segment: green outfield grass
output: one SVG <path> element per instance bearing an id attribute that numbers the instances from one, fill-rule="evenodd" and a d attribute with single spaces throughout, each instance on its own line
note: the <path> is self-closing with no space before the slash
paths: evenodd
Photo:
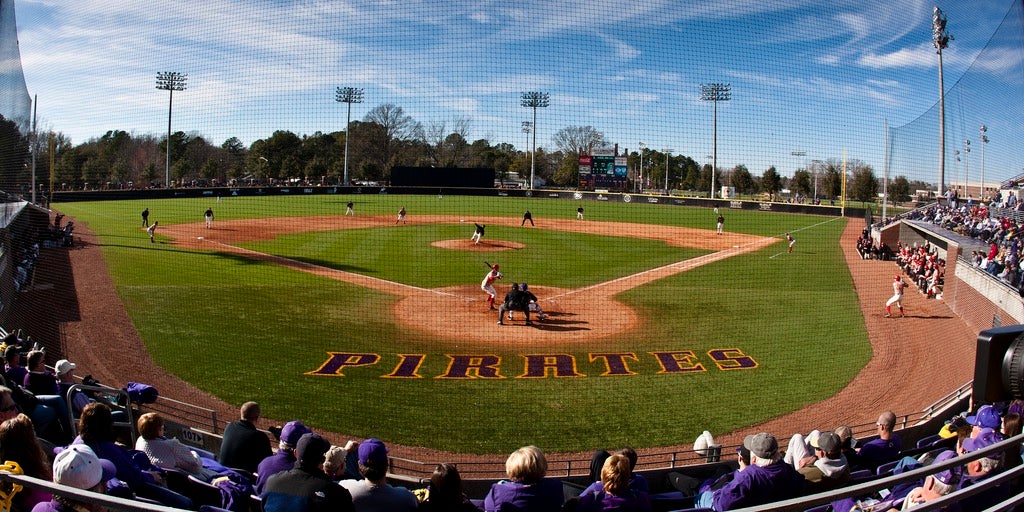
<path id="1" fill-rule="evenodd" d="M 539 228 L 526 230 L 489 225 L 486 238 L 519 241 L 525 249 L 495 254 L 505 268 L 536 285 L 576 288 L 696 256 L 703 252 L 650 241 L 543 230 L 545 218 L 574 218 L 577 205 L 585 206 L 587 221 L 623 221 L 714 229 L 715 214 L 706 208 L 539 199 L 374 195 L 91 202 L 55 204 L 55 208 L 95 231 L 126 309 L 155 360 L 170 372 L 232 403 L 260 401 L 266 416 L 281 421 L 301 419 L 319 429 L 402 444 L 473 453 L 506 453 L 529 442 L 550 451 L 577 451 L 620 446 L 650 447 L 690 443 L 702 430 L 723 433 L 777 416 L 831 396 L 843 388 L 870 359 L 871 349 L 839 241 L 845 219 L 725 209 L 726 230 L 780 238 L 778 244 L 635 288 L 617 297 L 641 313 L 640 327 L 609 340 L 518 350 L 513 329 L 498 332 L 491 348 L 467 347 L 417 334 L 389 318 L 395 296 L 220 252 L 194 252 L 163 243 L 150 245 L 138 213 L 147 206 L 161 225 L 202 221 L 202 211 L 212 205 L 218 219 L 344 214 L 345 202 L 353 200 L 358 215 L 389 214 L 406 205 L 411 219 L 420 214 L 521 217 L 523 209 L 531 209 Z M 485 255 L 432 248 L 430 241 L 469 237 L 472 229 L 458 223 L 296 234 L 248 245 L 251 249 L 427 288 L 480 283 Z M 441 380 L 452 353 L 500 356 L 502 379 Z M 524 354 L 569 354 L 584 377 L 523 379 Z M 330 352 L 380 354 L 378 365 L 345 369 L 343 378 L 308 375 L 324 363 Z M 693 351 L 691 361 L 705 370 L 665 375 L 652 352 Z M 756 369 L 719 369 L 708 351 L 736 348 L 757 363 Z M 425 354 L 417 379 L 383 378 L 399 363 L 399 354 Z M 629 353 L 632 375 L 606 376 L 596 353 Z M 788 255 L 781 235 L 790 230 L 797 239 L 796 252 Z"/>

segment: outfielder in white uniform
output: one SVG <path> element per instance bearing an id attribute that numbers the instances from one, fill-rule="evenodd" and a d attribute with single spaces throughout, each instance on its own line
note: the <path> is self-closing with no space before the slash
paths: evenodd
<path id="1" fill-rule="evenodd" d="M 503 275 L 499 271 L 499 264 L 494 264 L 481 283 L 481 289 L 488 294 L 488 302 L 490 311 L 495 309 L 494 304 L 496 295 L 496 291 L 493 285 L 493 282 L 498 279 L 502 279 Z"/>
<path id="2" fill-rule="evenodd" d="M 479 244 L 484 234 L 485 226 L 479 224 L 475 224 L 475 229 L 474 233 L 471 238 L 471 239 L 475 244 Z"/>
<path id="3" fill-rule="evenodd" d="M 891 317 L 891 307 L 893 304 L 897 305 L 901 317 L 905 317 L 904 309 L 901 301 L 906 284 L 899 275 L 896 275 L 894 279 L 893 286 L 894 295 L 886 302 L 886 312 L 885 317 Z"/>

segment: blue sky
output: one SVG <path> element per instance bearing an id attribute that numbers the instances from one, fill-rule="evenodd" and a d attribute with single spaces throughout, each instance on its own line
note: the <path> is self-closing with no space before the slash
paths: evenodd
<path id="1" fill-rule="evenodd" d="M 170 0 L 16 0 L 21 56 L 29 92 L 39 98 L 40 127 L 62 131 L 77 144 L 114 128 L 142 134 L 166 134 L 168 93 L 154 88 L 158 71 L 188 72 L 188 90 L 174 94 L 174 130 L 198 133 L 217 145 L 234 135 L 248 145 L 280 128 L 301 134 L 344 129 L 345 105 L 333 101 L 336 86 L 364 87 L 365 103 L 353 105 L 353 120 L 380 104 L 393 103 L 424 125 L 468 121 L 468 137 L 528 147 L 522 125 L 532 113 L 518 104 L 521 91 L 549 91 L 552 105 L 538 111 L 537 146 L 552 148 L 551 135 L 568 126 L 593 126 L 621 148 L 670 149 L 708 163 L 712 152 L 712 104 L 700 100 L 700 83 L 723 82 L 732 84 L 732 100 L 718 104 L 718 164 L 725 169 L 743 163 L 757 176 L 773 164 L 786 176 L 812 159 L 855 158 L 870 164 L 880 176 L 884 167 L 884 119 L 894 128 L 910 123 L 927 112 L 938 99 L 937 57 L 931 43 L 932 3 L 921 1 L 722 0 L 717 2 L 565 0 L 526 1 Z M 966 137 L 977 139 L 980 122 L 989 126 L 986 160 L 989 180 L 1024 173 L 1023 139 L 1024 53 L 1018 16 L 1016 41 L 989 41 L 1013 4 L 1012 0 L 955 1 L 941 4 L 955 39 L 944 53 L 946 89 L 968 74 L 986 87 L 963 87 L 958 97 L 983 100 L 958 103 L 959 113 L 947 103 L 947 145 L 952 148 Z M 903 148 L 924 155 L 895 173 L 931 181 L 936 180 L 937 123 L 919 121 L 913 131 L 929 130 L 928 147 Z M 979 142 L 975 141 L 970 168 L 979 167 Z M 953 173 L 951 157 L 946 164 L 947 183 Z"/>

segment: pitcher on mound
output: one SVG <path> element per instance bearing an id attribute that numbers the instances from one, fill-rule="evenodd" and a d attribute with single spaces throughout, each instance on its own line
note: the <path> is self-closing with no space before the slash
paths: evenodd
<path id="1" fill-rule="evenodd" d="M 488 294 L 488 299 L 487 299 L 490 311 L 495 309 L 494 304 L 496 295 L 496 291 L 493 285 L 493 282 L 498 279 L 502 279 L 503 275 L 499 271 L 499 264 L 494 264 L 491 269 L 484 278 L 481 284 L 481 289 Z"/>

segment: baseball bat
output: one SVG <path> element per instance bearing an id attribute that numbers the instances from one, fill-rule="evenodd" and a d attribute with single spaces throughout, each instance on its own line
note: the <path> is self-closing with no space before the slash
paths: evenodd
<path id="1" fill-rule="evenodd" d="M 490 263 L 485 260 L 484 261 L 483 261 L 485 264 L 490 270 L 490 268 L 494 268 L 493 267 Z"/>

